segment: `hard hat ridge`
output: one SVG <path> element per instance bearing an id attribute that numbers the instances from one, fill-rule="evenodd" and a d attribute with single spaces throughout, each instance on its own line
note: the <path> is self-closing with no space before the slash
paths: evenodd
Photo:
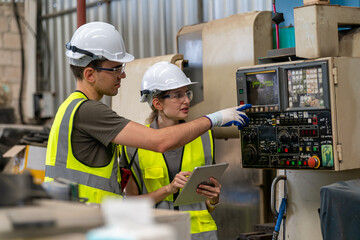
<path id="1" fill-rule="evenodd" d="M 121 34 L 116 30 L 114 26 L 104 22 L 90 22 L 79 27 L 75 32 L 70 42 L 66 44 L 66 54 L 69 59 L 69 63 L 76 66 L 86 67 L 93 60 L 105 59 L 116 62 L 125 63 L 134 60 L 134 56 L 126 52 L 125 46 Z"/>

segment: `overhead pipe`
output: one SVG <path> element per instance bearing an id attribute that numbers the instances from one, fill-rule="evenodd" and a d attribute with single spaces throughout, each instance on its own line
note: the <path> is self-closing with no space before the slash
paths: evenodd
<path id="1" fill-rule="evenodd" d="M 86 23 L 86 0 L 77 0 L 77 26 L 78 28 Z"/>
<path id="2" fill-rule="evenodd" d="M 276 28 L 276 46 L 278 50 L 280 47 L 279 30 L 279 24 L 284 21 L 283 13 L 280 13 L 276 12 L 275 0 L 272 0 L 273 10 L 274 16 L 272 18 L 273 22 L 274 21 Z"/>
<path id="3" fill-rule="evenodd" d="M 276 46 L 278 50 L 279 48 L 279 25 L 277 24 L 275 24 L 276 28 Z M 272 2 L 273 8 L 273 12 L 275 16 L 276 12 L 275 0 L 273 0 Z"/>
<path id="4" fill-rule="evenodd" d="M 39 17 L 40 20 L 44 20 L 54 18 L 61 16 L 62 16 L 74 13 L 78 11 L 78 6 L 72 8 L 68 8 L 64 10 L 53 12 L 49 14 L 47 14 L 40 16 Z M 87 9 L 95 7 L 99 7 L 102 3 L 106 3 L 108 4 L 113 0 L 98 0 L 98 1 L 86 4 L 86 7 Z"/>

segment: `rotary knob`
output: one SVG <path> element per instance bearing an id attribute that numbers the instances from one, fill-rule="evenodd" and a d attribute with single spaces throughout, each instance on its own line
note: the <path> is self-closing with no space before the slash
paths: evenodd
<path id="1" fill-rule="evenodd" d="M 257 159 L 257 151 L 255 147 L 256 146 L 254 146 L 250 144 L 248 145 L 247 145 L 243 152 L 243 161 L 246 163 L 254 163 Z"/>
<path id="2" fill-rule="evenodd" d="M 281 142 L 285 143 L 290 141 L 290 136 L 288 132 L 286 131 L 281 131 L 278 136 L 280 142 Z"/>

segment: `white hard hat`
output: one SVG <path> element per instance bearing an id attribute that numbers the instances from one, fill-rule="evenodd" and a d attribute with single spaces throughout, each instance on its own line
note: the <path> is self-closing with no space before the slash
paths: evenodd
<path id="1" fill-rule="evenodd" d="M 104 22 L 90 22 L 79 27 L 75 32 L 70 42 L 66 43 L 66 56 L 69 57 L 69 63 L 76 66 L 86 67 L 92 60 L 106 59 L 112 61 L 123 63 L 126 63 L 134 60 L 134 56 L 126 52 L 125 46 L 121 34 L 116 30 L 114 26 Z"/>
<path id="2" fill-rule="evenodd" d="M 191 82 L 189 78 L 187 78 L 183 71 L 177 66 L 171 63 L 167 62 L 158 62 L 150 67 L 145 73 L 142 79 L 141 90 L 141 98 L 140 102 L 148 102 L 151 107 L 152 103 L 152 98 L 154 93 L 161 91 L 166 91 L 175 89 L 194 84 L 198 82 Z"/>

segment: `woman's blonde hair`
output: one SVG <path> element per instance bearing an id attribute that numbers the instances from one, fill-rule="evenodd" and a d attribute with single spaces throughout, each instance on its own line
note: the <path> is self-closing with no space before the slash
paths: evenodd
<path id="1" fill-rule="evenodd" d="M 145 123 L 147 124 L 151 124 L 159 115 L 159 111 L 152 105 L 151 106 L 152 111 L 147 119 L 146 119 Z M 154 98 L 158 98 L 160 102 L 161 100 L 162 102 L 162 97 L 168 94 L 169 91 L 164 91 L 157 93 L 153 96 L 153 100 Z"/>

